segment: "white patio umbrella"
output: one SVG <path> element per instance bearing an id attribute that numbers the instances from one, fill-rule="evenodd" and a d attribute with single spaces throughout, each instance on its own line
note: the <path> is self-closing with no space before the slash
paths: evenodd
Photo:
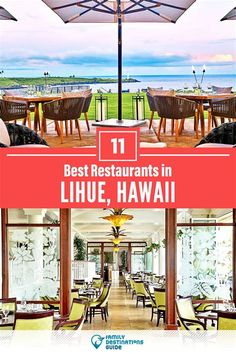
<path id="1" fill-rule="evenodd" d="M 71 0 L 41 0 L 46 4 L 66 23 L 112 23 L 114 22 L 118 24 L 118 120 L 108 120 L 105 122 L 94 123 L 97 125 L 116 126 L 118 125 L 128 127 L 140 125 L 146 123 L 141 121 L 127 120 L 122 120 L 122 22 L 150 22 L 175 23 L 178 19 L 196 0 L 165 0 L 161 1 L 151 0 L 83 0 L 79 1 Z"/>
<path id="2" fill-rule="evenodd" d="M 230 20 L 236 20 L 236 7 L 234 7 L 231 11 L 226 14 L 221 20 L 221 21 Z"/>
<path id="3" fill-rule="evenodd" d="M 0 20 L 10 20 L 17 21 L 17 19 L 8 12 L 4 7 L 0 6 Z"/>

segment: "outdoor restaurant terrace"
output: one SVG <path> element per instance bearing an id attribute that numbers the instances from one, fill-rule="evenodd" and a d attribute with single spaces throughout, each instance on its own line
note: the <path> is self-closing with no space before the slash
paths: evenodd
<path id="1" fill-rule="evenodd" d="M 126 210 L 118 209 L 103 210 L 95 209 L 25 209 L 1 209 L 1 253 L 2 267 L 1 278 L 2 290 L 0 329 L 102 329 L 150 329 L 236 329 L 235 307 L 236 285 L 235 263 L 236 215 L 235 210 L 225 209 L 130 209 Z M 36 327 L 29 321 L 36 319 Z"/>
<path id="2" fill-rule="evenodd" d="M 181 39 L 187 28 L 178 24 L 187 19 L 192 11 L 201 9 L 203 5 L 193 0 L 167 1 L 163 3 L 148 1 L 135 2 L 113 1 L 98 2 L 95 8 L 93 2 L 89 1 L 84 4 L 75 4 L 73 0 L 60 1 L 58 7 L 55 0 L 36 1 L 39 11 L 53 19 L 53 24 L 62 32 L 68 30 L 70 41 L 80 28 L 89 24 L 106 24 L 112 28 L 117 25 L 118 36 L 117 47 L 117 77 L 76 78 L 76 75 L 53 75 L 46 69 L 36 78 L 32 72 L 28 78 L 10 77 L 6 67 L 0 71 L 0 87 L 1 91 L 0 108 L 1 130 L 0 142 L 2 146 L 12 146 L 32 143 L 54 147 L 66 147 L 95 146 L 96 126 L 115 127 L 141 127 L 141 142 L 153 143 L 155 147 L 193 147 L 199 144 L 210 143 L 226 144 L 230 147 L 236 143 L 235 124 L 236 111 L 235 82 L 235 75 L 218 77 L 209 76 L 208 70 L 213 69 L 200 62 L 195 67 L 184 63 L 192 77 L 176 76 L 177 84 L 172 88 L 172 82 L 166 83 L 164 75 L 159 75 L 155 81 L 138 83 L 139 79 L 124 74 L 122 44 L 125 39 L 123 31 L 127 21 L 144 29 L 142 22 L 156 24 L 160 30 L 166 26 L 173 26 L 172 35 L 176 29 L 181 36 L 175 39 L 181 49 Z M 15 17 L 1 6 L 1 26 L 17 31 L 21 19 Z M 222 13 L 219 18 L 211 17 L 215 24 L 227 29 L 235 18 L 233 10 L 225 16 L 225 7 L 221 3 Z M 220 55 L 215 52 L 215 57 L 224 60 L 233 67 L 233 55 Z M 45 43 L 54 42 L 56 33 L 52 32 Z M 156 48 L 161 39 L 157 38 L 149 39 Z M 168 54 L 165 59 L 162 65 L 168 67 Z M 21 127 L 11 125 L 13 121 Z M 113 84 L 113 89 L 109 88 L 109 84 Z M 18 137 L 16 142 L 13 135 Z M 209 66 L 213 65 L 210 59 Z M 82 68 L 79 64 L 77 70 Z"/>

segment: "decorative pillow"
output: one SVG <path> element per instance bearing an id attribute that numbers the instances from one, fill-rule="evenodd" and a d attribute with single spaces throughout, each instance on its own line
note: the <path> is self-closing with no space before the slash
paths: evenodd
<path id="1" fill-rule="evenodd" d="M 2 120 L 1 118 L 0 120 L 0 142 L 4 145 L 6 146 L 10 146 L 11 143 L 7 128 L 5 124 Z"/>
<path id="2" fill-rule="evenodd" d="M 152 88 L 148 87 L 147 91 L 150 95 L 155 96 L 157 95 L 162 96 L 175 96 L 175 91 L 173 90 L 163 90 L 163 88 Z"/>
<path id="3" fill-rule="evenodd" d="M 68 98 L 83 97 L 87 97 L 91 94 L 92 90 L 93 89 L 88 89 L 86 90 L 85 90 L 77 92 L 62 92 L 62 98 Z"/>

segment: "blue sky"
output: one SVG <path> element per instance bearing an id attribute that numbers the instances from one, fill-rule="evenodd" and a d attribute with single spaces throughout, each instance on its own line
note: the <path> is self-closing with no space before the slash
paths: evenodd
<path id="1" fill-rule="evenodd" d="M 49 71 L 51 75 L 75 75 L 82 76 L 117 75 L 117 24 L 70 24 L 66 25 L 40 0 L 0 0 L 0 4 L 6 8 L 17 18 L 19 22 L 5 21 L 0 21 L 0 70 L 4 70 L 6 76 L 41 76 L 44 71 Z M 124 74 L 134 75 L 169 74 L 191 74 L 191 66 L 194 65 L 200 71 L 204 63 L 207 67 L 207 73 L 212 74 L 231 74 L 236 72 L 235 62 L 236 58 L 236 21 L 219 22 L 222 17 L 235 6 L 235 0 L 197 0 L 176 24 L 140 23 L 124 24 L 123 33 Z"/>

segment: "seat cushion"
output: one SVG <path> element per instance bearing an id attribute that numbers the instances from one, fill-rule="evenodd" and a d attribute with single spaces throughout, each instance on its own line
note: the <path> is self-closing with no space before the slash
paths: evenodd
<path id="1" fill-rule="evenodd" d="M 7 146 L 10 146 L 11 142 L 10 143 L 10 138 L 8 132 L 8 131 L 5 124 L 2 120 L 1 118 L 0 121 L 0 143 L 1 143 Z"/>
<path id="2" fill-rule="evenodd" d="M 86 97 L 90 95 L 92 91 L 92 89 L 88 89 L 86 90 L 75 92 L 62 92 L 62 98 L 71 98 L 82 97 Z"/>
<path id="3" fill-rule="evenodd" d="M 167 144 L 166 143 L 158 142 L 153 143 L 147 142 L 140 142 L 140 147 L 143 148 L 163 148 L 167 147 Z"/>

